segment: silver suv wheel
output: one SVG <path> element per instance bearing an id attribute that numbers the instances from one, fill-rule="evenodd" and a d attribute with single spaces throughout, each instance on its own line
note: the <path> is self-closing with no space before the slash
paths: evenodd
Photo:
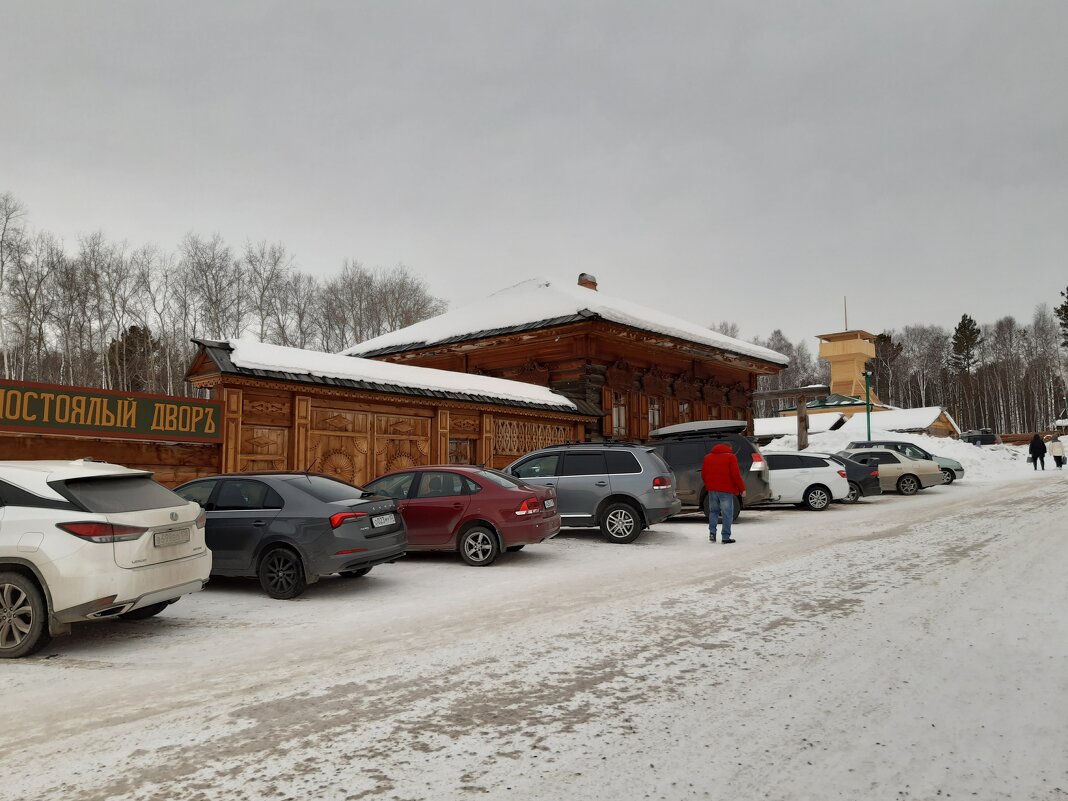
<path id="1" fill-rule="evenodd" d="M 602 534 L 608 542 L 627 543 L 634 541 L 642 531 L 642 522 L 636 510 L 628 504 L 623 502 L 610 505 L 603 513 L 601 523 Z"/>
<path id="2" fill-rule="evenodd" d="M 42 647 L 50 641 L 46 620 L 47 612 L 43 598 L 35 585 L 20 573 L 0 573 L 0 658 L 16 658 L 30 654 Z"/>

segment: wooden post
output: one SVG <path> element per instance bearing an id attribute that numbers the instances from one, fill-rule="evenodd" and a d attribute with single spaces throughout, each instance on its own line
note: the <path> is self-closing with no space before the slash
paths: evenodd
<path id="1" fill-rule="evenodd" d="M 798 450 L 803 452 L 808 446 L 808 434 L 809 428 L 808 424 L 807 401 L 807 397 L 803 395 L 798 397 L 797 406 L 797 430 Z"/>

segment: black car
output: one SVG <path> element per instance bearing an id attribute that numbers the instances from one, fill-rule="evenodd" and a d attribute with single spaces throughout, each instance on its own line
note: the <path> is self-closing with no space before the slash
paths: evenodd
<path id="1" fill-rule="evenodd" d="M 990 428 L 981 428 L 983 429 L 970 430 L 963 432 L 960 436 L 960 440 L 976 446 L 1002 444 L 1002 438 Z"/>
<path id="2" fill-rule="evenodd" d="M 860 463 L 846 457 L 836 454 L 818 454 L 828 458 L 842 466 L 846 472 L 846 477 L 849 484 L 849 493 L 842 502 L 847 503 L 856 503 L 863 497 L 878 495 L 882 495 L 878 468 Z"/>
<path id="3" fill-rule="evenodd" d="M 375 565 L 397 561 L 407 549 L 406 527 L 393 499 L 379 496 L 328 476 L 306 473 L 262 473 L 210 477 L 187 482 L 173 491 L 183 498 L 199 503 L 207 512 L 206 541 L 212 553 L 212 576 L 257 576 L 263 589 L 271 598 L 288 599 L 300 595 L 309 583 L 315 583 L 320 576 L 337 573 L 351 577 L 365 576 Z"/>
<path id="4" fill-rule="evenodd" d="M 746 489 L 745 506 L 754 506 L 768 501 L 771 496 L 769 472 L 760 450 L 744 433 L 747 425 L 744 421 L 705 420 L 669 426 L 651 432 L 651 449 L 669 465 L 675 474 L 677 495 L 685 507 L 701 509 L 707 514 L 707 493 L 700 473 L 704 459 L 715 444 L 725 443 L 730 447 L 737 458 Z M 734 518 L 738 518 L 744 501 L 739 497 L 734 506 Z"/>

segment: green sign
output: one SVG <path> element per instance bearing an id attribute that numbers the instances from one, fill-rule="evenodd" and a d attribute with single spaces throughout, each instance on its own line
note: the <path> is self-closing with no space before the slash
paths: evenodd
<path id="1" fill-rule="evenodd" d="M 221 442 L 221 406 L 220 402 L 138 393 L 126 393 L 86 388 L 0 380 L 0 430 L 34 433 L 91 434 L 134 439 L 197 442 Z"/>

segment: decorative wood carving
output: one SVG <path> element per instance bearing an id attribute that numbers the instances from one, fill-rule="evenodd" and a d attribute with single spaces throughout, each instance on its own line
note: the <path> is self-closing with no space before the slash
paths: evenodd
<path id="1" fill-rule="evenodd" d="M 304 461 L 310 470 L 334 476 L 349 483 L 362 484 L 374 477 L 369 474 L 369 462 L 371 417 L 370 413 L 313 406 L 311 410 L 310 432 Z"/>
<path id="2" fill-rule="evenodd" d="M 290 403 L 286 400 L 256 400 L 246 399 L 243 404 L 243 413 L 247 416 L 272 417 L 283 417 L 290 415 Z"/>
<path id="3" fill-rule="evenodd" d="M 378 414 L 375 418 L 375 443 L 374 462 L 375 476 L 381 475 L 392 470 L 421 465 L 430 464 L 430 420 L 426 418 Z"/>
<path id="4" fill-rule="evenodd" d="M 642 376 L 641 383 L 643 391 L 648 395 L 663 396 L 667 394 L 669 386 L 669 378 L 655 366 Z"/>
<path id="5" fill-rule="evenodd" d="M 695 401 L 698 395 L 698 389 L 692 376 L 688 374 L 682 374 L 675 379 L 673 384 L 674 394 L 680 401 Z"/>
<path id="6" fill-rule="evenodd" d="M 450 417 L 450 424 L 449 429 L 451 433 L 477 433 L 480 428 L 478 417 L 472 416 L 465 416 L 452 414 Z"/>
<path id="7" fill-rule="evenodd" d="M 620 359 L 607 368 L 605 378 L 608 385 L 615 389 L 628 390 L 632 387 L 635 375 L 634 371 L 624 359 Z"/>
<path id="8" fill-rule="evenodd" d="M 573 425 L 541 423 L 503 419 L 496 419 L 495 424 L 494 447 L 494 455 L 509 456 L 518 456 L 548 445 L 569 441 L 572 437 L 574 429 Z"/>
<path id="9" fill-rule="evenodd" d="M 730 388 L 727 397 L 731 406 L 739 407 L 748 405 L 750 394 L 742 384 L 738 383 Z"/>
<path id="10" fill-rule="evenodd" d="M 726 403 L 725 389 L 713 381 L 709 381 L 702 387 L 702 397 L 708 403 L 714 405 L 722 405 Z"/>
<path id="11" fill-rule="evenodd" d="M 519 381 L 547 386 L 549 381 L 549 370 L 546 366 L 531 358 L 519 369 L 517 377 Z"/>

